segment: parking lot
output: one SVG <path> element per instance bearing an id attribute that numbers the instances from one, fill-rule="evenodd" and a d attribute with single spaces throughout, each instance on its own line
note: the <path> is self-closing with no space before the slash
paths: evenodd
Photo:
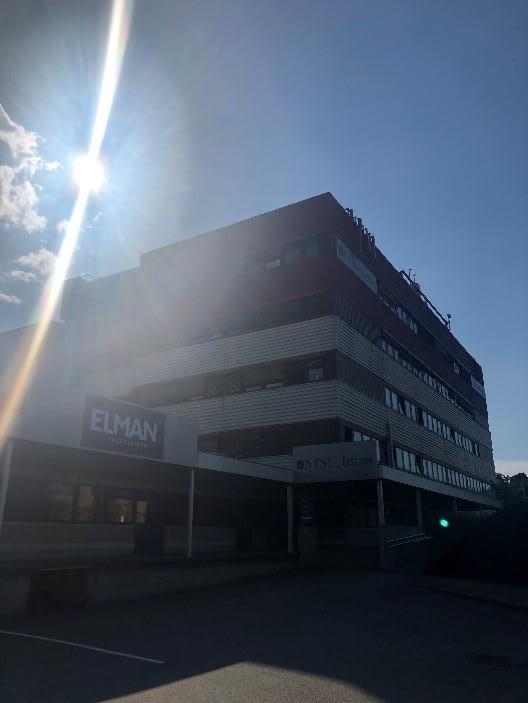
<path id="1" fill-rule="evenodd" d="M 528 698 L 528 616 L 421 588 L 414 577 L 400 575 L 296 572 L 172 595 L 168 597 L 84 610 L 1 619 L 0 624 L 0 700 L 4 703 L 127 701 L 137 703 L 173 701 L 304 701 L 385 701 L 394 703 L 473 701 L 527 702 Z"/>

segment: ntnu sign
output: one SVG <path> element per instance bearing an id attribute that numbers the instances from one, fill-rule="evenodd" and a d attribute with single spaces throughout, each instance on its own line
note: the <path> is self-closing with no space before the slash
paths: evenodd
<path id="1" fill-rule="evenodd" d="M 337 470 L 358 467 L 376 465 L 380 462 L 379 443 L 373 440 L 362 442 L 345 442 L 320 445 L 313 445 L 294 447 L 293 454 L 296 461 L 296 469 L 306 471 Z"/>
<path id="2" fill-rule="evenodd" d="M 165 430 L 165 416 L 150 409 L 119 401 L 88 395 L 85 408 L 81 444 L 86 447 L 159 459 L 163 457 Z"/>

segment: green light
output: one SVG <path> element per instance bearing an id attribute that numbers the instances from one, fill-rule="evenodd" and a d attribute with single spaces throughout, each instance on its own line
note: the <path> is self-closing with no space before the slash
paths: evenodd
<path id="1" fill-rule="evenodd" d="M 439 521 L 440 526 L 444 528 L 450 527 L 449 526 L 449 522 L 447 519 L 443 518 L 442 517 Z"/>

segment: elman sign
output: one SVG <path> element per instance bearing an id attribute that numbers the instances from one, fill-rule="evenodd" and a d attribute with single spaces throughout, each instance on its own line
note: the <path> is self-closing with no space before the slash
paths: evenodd
<path id="1" fill-rule="evenodd" d="M 96 449 L 122 453 L 156 459 L 163 459 L 166 418 L 164 414 L 139 406 L 121 401 L 89 395 L 86 399 L 82 429 L 81 446 Z"/>

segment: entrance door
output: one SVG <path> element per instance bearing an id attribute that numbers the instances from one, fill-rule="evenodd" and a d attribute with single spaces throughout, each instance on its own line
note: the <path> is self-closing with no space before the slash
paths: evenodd
<path id="1" fill-rule="evenodd" d="M 135 553 L 142 554 L 161 554 L 163 551 L 163 527 L 158 502 L 147 496 L 136 497 L 135 504 Z"/>

